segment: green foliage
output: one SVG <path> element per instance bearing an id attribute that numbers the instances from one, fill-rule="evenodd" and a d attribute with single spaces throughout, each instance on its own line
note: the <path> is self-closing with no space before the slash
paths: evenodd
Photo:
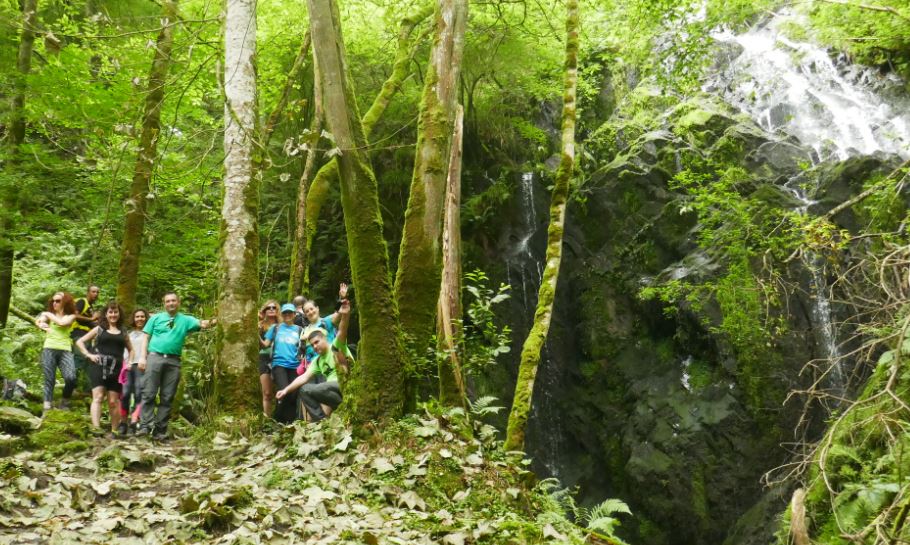
<path id="1" fill-rule="evenodd" d="M 870 2 L 853 2 L 835 3 L 813 2 L 808 4 L 805 9 L 816 38 L 822 42 L 848 53 L 858 62 L 869 65 L 893 68 L 906 77 L 910 72 L 910 56 L 907 52 L 910 45 L 906 31 L 907 19 L 910 15 L 910 4 L 905 0 L 883 2 L 874 0 Z M 894 10 L 894 14 L 886 10 Z"/>

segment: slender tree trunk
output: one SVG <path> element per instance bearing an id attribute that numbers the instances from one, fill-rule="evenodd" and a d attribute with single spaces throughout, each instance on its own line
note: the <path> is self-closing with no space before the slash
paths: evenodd
<path id="1" fill-rule="evenodd" d="M 522 349 L 519 372 L 512 406 L 508 422 L 505 450 L 518 450 L 523 448 L 527 421 L 530 412 L 533 390 L 541 352 L 549 330 L 561 260 L 566 204 L 574 168 L 578 37 L 578 0 L 567 0 L 566 31 L 567 37 L 565 67 L 565 85 L 562 127 L 562 158 L 557 172 L 550 207 L 550 218 L 545 268 L 543 272 L 534 322 Z"/>
<path id="2" fill-rule="evenodd" d="M 37 0 L 22 0 L 22 24 L 17 61 L 18 76 L 15 81 L 8 141 L 8 154 L 5 168 L 9 171 L 8 180 L 12 180 L 19 165 L 19 149 L 25 137 L 25 117 L 24 110 L 27 87 L 26 78 L 31 69 L 31 61 L 36 29 L 37 13 Z M 0 190 L 0 198 L 3 206 L 0 212 L 0 328 L 5 327 L 8 318 L 12 292 L 12 277 L 15 253 L 14 242 L 15 234 L 13 229 L 19 205 L 16 188 L 10 183 L 6 183 Z"/>
<path id="3" fill-rule="evenodd" d="M 297 295 L 301 295 L 309 291 L 309 281 L 308 266 L 309 246 L 306 241 L 308 227 L 307 210 L 307 202 L 310 182 L 316 162 L 317 148 L 321 133 L 324 114 L 323 109 L 321 86 L 319 80 L 319 69 L 314 56 L 314 116 L 312 120 L 308 141 L 309 145 L 304 168 L 299 181 L 297 200 L 295 234 L 293 245 L 291 276 L 289 286 L 288 301 Z"/>
<path id="4" fill-rule="evenodd" d="M 388 253 L 383 235 L 377 183 L 366 153 L 367 143 L 361 124 L 352 83 L 348 77 L 339 13 L 333 0 L 308 0 L 314 49 L 317 56 L 325 104 L 324 109 L 327 123 L 341 152 L 337 158 L 342 202 L 352 274 L 360 313 L 359 361 L 353 367 L 346 385 L 345 404 L 352 422 L 359 426 L 371 421 L 401 416 L 404 404 L 404 356 L 397 310 L 389 277 Z"/>
<path id="5" fill-rule="evenodd" d="M 259 241 L 258 229 L 259 173 L 254 157 L 257 133 L 256 82 L 255 58 L 256 52 L 256 0 L 227 0 L 225 15 L 225 59 L 224 88 L 225 100 L 224 160 L 225 172 L 222 214 L 220 262 L 220 295 L 217 308 L 218 332 L 216 393 L 219 405 L 224 412 L 239 413 L 254 409 L 258 403 L 258 384 L 253 380 L 259 347 L 257 334 L 259 286 L 258 273 Z"/>
<path id="6" fill-rule="evenodd" d="M 362 119 L 363 133 L 368 140 L 373 129 L 386 110 L 392 99 L 410 73 L 409 67 L 418 44 L 421 40 L 420 36 L 412 38 L 413 32 L 417 25 L 433 13 L 434 5 L 430 3 L 413 15 L 402 20 L 400 25 L 397 50 L 391 74 L 384 83 L 381 90 Z M 331 185 L 337 182 L 338 177 L 337 164 L 334 159 L 327 163 L 319 170 L 309 186 L 305 206 L 305 219 L 306 227 L 305 256 L 309 257 L 320 213 Z M 309 287 L 308 264 L 303 262 L 304 276 L 303 286 Z"/>
<path id="7" fill-rule="evenodd" d="M 440 360 L 438 368 L 440 388 L 440 402 L 446 406 L 464 406 L 467 398 L 461 361 L 463 342 L 461 284 L 462 269 L 461 262 L 460 208 L 463 129 L 464 109 L 458 105 L 453 135 L 446 188 L 445 209 L 442 248 L 442 274 L 437 316 L 437 334 L 440 346 L 449 356 Z"/>
<path id="8" fill-rule="evenodd" d="M 311 44 L 311 33 L 307 31 L 295 58 L 279 97 L 279 99 L 275 107 L 269 115 L 262 130 L 262 147 L 267 150 L 268 145 L 281 116 L 288 104 L 293 86 L 299 76 L 307 58 Z"/>
<path id="9" fill-rule="evenodd" d="M 148 194 L 157 156 L 157 145 L 160 133 L 160 114 L 165 95 L 165 83 L 171 61 L 174 29 L 173 21 L 177 19 L 177 6 L 175 0 L 170 0 L 163 3 L 163 24 L 157 38 L 145 101 L 139 145 L 130 191 L 130 196 L 126 204 L 125 221 L 118 272 L 117 299 L 128 313 L 135 307 L 141 254 L 143 243 Z"/>
<path id="10" fill-rule="evenodd" d="M 435 40 L 430 57 L 420 111 L 415 162 L 399 255 L 395 292 L 401 314 L 402 329 L 406 341 L 417 351 L 424 351 L 429 345 L 434 326 L 440 287 L 441 261 L 441 235 L 448 166 L 456 109 L 467 13 L 467 0 L 437 0 Z M 409 393 L 409 403 L 415 397 Z"/>

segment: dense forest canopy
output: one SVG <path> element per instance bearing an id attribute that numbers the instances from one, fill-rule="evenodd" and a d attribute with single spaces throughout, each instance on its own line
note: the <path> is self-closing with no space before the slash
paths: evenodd
<path id="1" fill-rule="evenodd" d="M 764 543 L 774 531 L 781 543 L 897 543 L 907 539 L 907 377 L 900 364 L 907 348 L 907 128 L 910 3 L 904 1 L 578 0 L 577 43 L 572 40 L 573 0 L 452 0 L 254 1 L 250 36 L 237 31 L 226 3 L 212 0 L 0 0 L 0 321 L 1 375 L 39 385 L 43 335 L 28 322 L 58 290 L 81 296 L 90 283 L 129 306 L 160 310 L 162 294 L 174 290 L 194 315 L 218 318 L 217 333 L 190 340 L 186 354 L 183 417 L 210 426 L 219 412 L 254 406 L 255 313 L 263 302 L 305 295 L 331 310 L 340 282 L 352 282 L 351 338 L 371 352 L 344 387 L 364 395 L 346 402 L 357 424 L 452 405 L 489 417 L 487 393 L 507 404 L 529 373 L 519 433 L 506 444 L 529 451 L 536 472 L 578 487 L 582 509 L 563 497 L 576 522 L 601 520 L 601 535 L 615 537 L 608 496 L 626 500 L 636 515 L 622 534 L 630 543 Z M 460 166 L 460 251 L 464 303 L 456 343 L 434 319 L 443 264 L 441 228 L 452 160 Z M 231 37 L 255 41 L 255 56 L 231 55 Z M 242 71 L 254 99 L 248 110 L 232 85 Z M 459 390 L 446 399 L 446 358 L 452 355 Z M 228 208 L 253 211 L 240 237 Z M 495 433 L 475 422 L 460 431 L 490 435 Z M 227 261 L 245 256 L 254 260 L 249 271 Z M 464 29 L 445 27 L 466 12 Z M 394 396 L 377 386 L 386 375 Z"/>

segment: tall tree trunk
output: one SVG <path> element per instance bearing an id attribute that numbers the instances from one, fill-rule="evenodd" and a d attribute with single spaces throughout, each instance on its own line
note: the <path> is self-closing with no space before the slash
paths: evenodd
<path id="1" fill-rule="evenodd" d="M 367 145 L 356 104 L 354 89 L 347 71 L 340 19 L 334 0 L 308 0 L 314 47 L 321 77 L 325 116 L 341 154 L 337 158 L 343 211 L 353 279 L 359 308 L 361 337 L 359 345 L 359 358 L 346 385 L 345 404 L 352 422 L 359 426 L 374 420 L 400 416 L 403 410 L 404 396 L 404 352 L 401 340 L 397 306 L 393 297 L 389 274 L 388 254 L 383 234 L 377 183 L 366 153 Z"/>
<path id="2" fill-rule="evenodd" d="M 224 161 L 225 171 L 222 213 L 220 263 L 220 293 L 217 310 L 218 331 L 216 395 L 220 408 L 228 413 L 239 413 L 254 409 L 258 403 L 258 384 L 253 380 L 259 347 L 257 334 L 259 286 L 258 273 L 259 242 L 258 227 L 259 185 L 259 169 L 254 160 L 257 131 L 256 84 L 255 58 L 256 50 L 256 0 L 227 0 L 225 15 L 225 57 L 224 90 L 225 100 Z"/>
<path id="3" fill-rule="evenodd" d="M 171 0 L 163 2 L 163 16 L 162 27 L 157 37 L 145 101 L 139 145 L 130 191 L 130 196 L 126 204 L 125 222 L 118 271 L 117 299 L 127 312 L 131 312 L 135 305 L 147 207 L 147 199 L 154 170 L 157 153 L 157 145 L 160 133 L 160 114 L 165 95 L 165 83 L 171 61 L 174 29 L 173 21 L 177 19 L 177 9 L 176 0 Z"/>
<path id="4" fill-rule="evenodd" d="M 420 110 L 415 162 L 399 255 L 395 292 L 401 314 L 402 330 L 408 343 L 417 351 L 423 351 L 428 347 L 435 323 L 435 317 L 439 295 L 441 266 L 441 234 L 447 172 L 455 117 L 467 14 L 467 0 L 437 0 L 435 40 L 431 53 Z M 409 394 L 409 404 L 416 398 Z"/>
<path id="5" fill-rule="evenodd" d="M 534 322 L 522 349 L 519 372 L 512 406 L 508 422 L 505 450 L 519 450 L 523 448 L 527 421 L 530 411 L 535 380 L 541 353 L 550 325 L 561 260 L 566 204 L 574 169 L 578 36 L 578 0 L 567 0 L 566 31 L 567 36 L 565 66 L 565 84 L 562 126 L 562 158 L 556 174 L 551 203 L 545 268 L 543 272 Z"/>
<path id="6" fill-rule="evenodd" d="M 414 14 L 401 20 L 398 38 L 398 46 L 391 73 L 361 121 L 365 138 L 369 139 L 373 129 L 386 110 L 392 99 L 410 73 L 409 66 L 421 37 L 411 37 L 417 25 L 434 12 L 434 6 L 431 2 Z M 308 260 L 312 246 L 320 213 L 331 185 L 338 181 L 337 164 L 334 159 L 327 163 L 317 172 L 308 189 L 305 204 L 305 254 Z M 303 263 L 304 275 L 303 290 L 309 287 L 308 263 Z"/>
<path id="7" fill-rule="evenodd" d="M 12 180 L 19 165 L 19 149 L 25 137 L 25 117 L 24 110 L 27 87 L 26 78 L 31 69 L 31 61 L 36 29 L 37 11 L 37 0 L 22 0 L 22 30 L 20 38 L 17 62 L 18 76 L 15 81 L 8 141 L 9 149 L 5 168 L 9 171 L 8 180 Z M 5 327 L 8 319 L 12 290 L 12 275 L 15 255 L 13 226 L 18 209 L 17 189 L 10 183 L 6 183 L 0 188 L 3 208 L 0 212 L 0 328 Z"/>
<path id="8" fill-rule="evenodd" d="M 437 316 L 437 335 L 440 346 L 448 356 L 440 360 L 438 368 L 440 388 L 439 397 L 442 404 L 446 406 L 464 406 L 467 398 L 461 359 L 463 343 L 461 284 L 462 269 L 461 261 L 460 206 L 463 127 L 464 111 L 460 104 L 457 109 L 455 126 L 453 135 L 446 188 L 444 222 L 442 246 L 442 274 Z"/>
<path id="9" fill-rule="evenodd" d="M 295 233 L 292 258 L 291 275 L 289 286 L 288 300 L 292 300 L 294 296 L 303 294 L 309 290 L 309 277 L 308 273 L 309 249 L 306 239 L 308 229 L 307 204 L 310 183 L 316 162 L 317 148 L 322 130 L 322 125 L 324 116 L 321 86 L 319 80 L 319 69 L 314 57 L 314 116 L 312 120 L 308 140 L 309 146 L 306 157 L 305 165 L 298 184 Z"/>

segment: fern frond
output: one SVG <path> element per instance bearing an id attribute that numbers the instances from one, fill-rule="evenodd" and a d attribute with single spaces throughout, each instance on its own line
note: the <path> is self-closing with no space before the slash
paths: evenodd
<path id="1" fill-rule="evenodd" d="M 589 528 L 592 520 L 603 518 L 609 518 L 610 515 L 617 513 L 627 514 L 631 515 L 632 514 L 627 504 L 619 499 L 608 499 L 593 507 L 590 511 L 588 519 L 588 526 Z"/>

